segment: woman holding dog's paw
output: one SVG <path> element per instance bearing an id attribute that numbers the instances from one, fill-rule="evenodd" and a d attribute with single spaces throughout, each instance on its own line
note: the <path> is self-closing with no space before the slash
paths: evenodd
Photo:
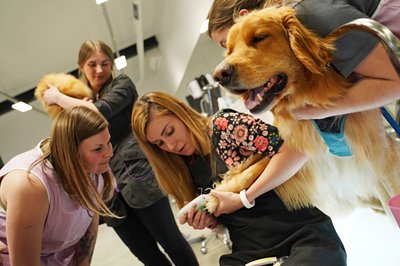
<path id="1" fill-rule="evenodd" d="M 108 127 L 108 122 L 100 114 L 84 107 L 76 107 L 60 113 L 53 122 L 50 138 L 43 140 L 33 149 L 20 154 L 11 159 L 0 171 L 0 255 L 3 265 L 52 266 L 89 265 L 92 257 L 96 240 L 99 220 L 99 215 L 116 217 L 106 206 L 105 201 L 113 196 L 114 180 L 108 165 L 109 161 L 113 154 Z"/>
<path id="2" fill-rule="evenodd" d="M 297 119 L 319 119 L 378 108 L 400 99 L 400 79 L 389 58 L 383 46 L 373 37 L 366 33 L 352 32 L 347 34 L 336 42 L 336 50 L 332 66 L 345 77 L 352 75 L 360 78 L 351 88 L 346 97 L 337 101 L 335 105 L 329 108 L 307 106 L 292 111 L 292 115 Z M 307 27 L 323 37 L 346 23 L 359 18 L 372 18 L 389 28 L 395 36 L 400 39 L 400 0 L 365 0 L 361 1 L 335 0 L 290 0 L 286 1 L 280 0 L 215 0 L 209 14 L 208 33 L 215 42 L 225 48 L 226 44 L 226 38 L 230 28 L 234 23 L 235 17 L 248 14 L 249 11 L 272 5 L 286 5 L 294 7 L 298 19 Z"/>
<path id="3" fill-rule="evenodd" d="M 167 257 L 159 248 L 158 242 L 176 266 L 193 266 L 198 265 L 195 255 L 187 241 L 183 237 L 175 221 L 168 198 L 160 190 L 151 168 L 132 133 L 131 126 L 131 117 L 132 107 L 138 96 L 135 86 L 129 77 L 125 75 L 113 76 L 113 63 L 114 55 L 110 47 L 101 41 L 86 41 L 80 48 L 78 59 L 80 77 L 92 90 L 95 96 L 94 103 L 70 97 L 59 92 L 57 88 L 51 86 L 45 93 L 44 98 L 48 104 L 56 104 L 64 108 L 79 105 L 85 105 L 101 113 L 109 122 L 109 127 L 114 151 L 114 155 L 110 162 L 111 169 L 117 180 L 118 192 L 109 205 L 112 210 L 124 217 L 123 219 L 110 219 L 105 217 L 104 221 L 115 230 L 121 239 L 134 255 L 143 263 L 150 266 L 171 265 Z"/>
<path id="4" fill-rule="evenodd" d="M 247 193 L 241 198 L 238 193 L 231 193 L 234 202 L 229 210 L 234 212 L 216 217 L 204 211 L 204 209 L 191 208 L 186 215 L 181 218 L 181 223 L 187 223 L 197 229 L 202 229 L 206 227 L 215 228 L 219 222 L 227 227 L 233 245 L 232 254 L 221 256 L 220 265 L 243 265 L 247 262 L 266 257 L 288 257 L 284 264 L 296 266 L 301 265 L 311 266 L 316 265 L 333 266 L 346 265 L 346 253 L 329 217 L 315 208 L 304 208 L 300 210 L 289 211 L 272 189 L 292 176 L 301 166 L 307 158 L 300 154 L 286 150 L 276 128 L 248 115 L 228 109 L 220 111 L 211 119 L 204 117 L 176 98 L 161 92 L 154 92 L 143 95 L 135 104 L 132 115 L 132 127 L 138 141 L 150 162 L 163 189 L 174 197 L 180 207 L 200 194 L 212 188 L 219 175 L 227 172 L 227 168 L 242 164 L 250 155 L 259 154 L 272 157 L 270 163 L 256 182 L 269 176 L 256 191 L 249 200 Z"/>

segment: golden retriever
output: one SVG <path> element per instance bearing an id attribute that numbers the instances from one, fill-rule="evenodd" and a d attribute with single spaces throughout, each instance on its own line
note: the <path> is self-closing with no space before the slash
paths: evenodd
<path id="1" fill-rule="evenodd" d="M 44 76 L 40 81 L 37 86 L 35 90 L 35 96 L 41 103 L 47 113 L 53 118 L 63 109 L 57 105 L 47 105 L 43 98 L 45 92 L 48 88 L 48 83 L 58 88 L 62 93 L 72 97 L 81 99 L 88 98 L 94 98 L 91 89 L 87 86 L 80 80 L 76 78 L 72 75 L 63 73 L 52 73 Z"/>
<path id="2" fill-rule="evenodd" d="M 336 100 L 344 97 L 352 82 L 345 79 L 330 67 L 331 55 L 334 49 L 334 37 L 321 38 L 304 27 L 296 17 L 294 9 L 287 7 L 272 7 L 256 11 L 238 20 L 229 33 L 225 58 L 217 67 L 214 73 L 215 78 L 228 90 L 242 96 L 248 109 L 255 112 L 270 110 L 274 113 L 274 122 L 286 144 L 308 155 L 310 159 L 295 176 L 274 189 L 289 209 L 296 209 L 309 206 L 316 206 L 330 215 L 335 216 L 351 210 L 357 206 L 367 206 L 379 212 L 389 213 L 388 200 L 395 195 L 400 193 L 400 154 L 398 144 L 386 133 L 379 110 L 373 110 L 346 115 L 344 134 L 353 155 L 344 157 L 336 156 L 331 153 L 312 121 L 298 121 L 292 118 L 290 110 L 307 105 L 327 107 L 334 105 Z M 246 169 L 248 164 L 228 174 L 229 180 L 223 182 L 229 190 L 240 191 L 243 187 L 239 180 L 245 176 L 253 182 L 269 162 L 265 158 L 252 167 L 257 170 L 254 174 L 249 174 L 249 169 L 244 176 L 242 170 Z M 217 189 L 228 190 L 222 187 Z"/>

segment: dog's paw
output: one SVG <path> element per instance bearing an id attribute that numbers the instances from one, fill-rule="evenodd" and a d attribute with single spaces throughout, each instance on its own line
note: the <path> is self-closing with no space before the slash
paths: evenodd
<path id="1" fill-rule="evenodd" d="M 217 198 L 211 195 L 209 195 L 209 197 L 205 205 L 206 210 L 210 213 L 214 213 L 217 208 L 217 207 L 219 203 Z"/>

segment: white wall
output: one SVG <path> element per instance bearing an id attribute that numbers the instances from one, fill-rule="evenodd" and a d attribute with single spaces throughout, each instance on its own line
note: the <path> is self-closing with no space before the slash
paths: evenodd
<path id="1" fill-rule="evenodd" d="M 165 82 L 165 87 L 171 88 L 174 93 L 179 86 L 186 70 L 191 56 L 200 35 L 200 29 L 203 22 L 207 17 L 208 12 L 213 0 L 166 0 L 161 2 L 160 7 L 164 11 L 160 20 L 162 24 L 159 32 L 156 33 L 160 43 L 160 48 L 163 58 L 160 71 L 166 79 Z"/>
<path id="2" fill-rule="evenodd" d="M 148 61 L 150 52 L 145 54 L 145 79 L 139 83 L 139 68 L 137 57 L 128 60 L 128 67 L 122 71 L 132 78 L 136 84 L 139 94 L 151 91 L 164 91 L 169 93 L 176 94 L 198 40 L 202 23 L 206 17 L 213 0 L 165 0 L 149 1 L 142 1 L 146 21 L 144 30 L 145 38 L 155 34 L 159 42 L 157 54 L 161 55 L 159 68 L 152 71 Z M 15 95 L 24 90 L 34 87 L 43 75 L 50 72 L 71 71 L 77 67 L 75 62 L 76 54 L 80 44 L 85 40 L 91 38 L 101 38 L 111 45 L 102 13 L 100 8 L 85 2 L 82 6 L 75 0 L 69 7 L 66 3 L 61 6 L 57 6 L 52 2 L 49 8 L 62 12 L 74 13 L 79 17 L 61 25 L 58 17 L 62 17 L 61 13 L 50 15 L 49 19 L 32 14 L 28 12 L 21 22 L 25 24 L 17 24 L 15 28 L 22 32 L 29 28 L 29 22 L 40 20 L 47 25 L 52 24 L 53 31 L 40 32 L 33 38 L 35 42 L 27 45 L 24 40 L 8 38 L 6 49 L 1 49 L 0 54 L 27 52 L 31 54 L 35 52 L 35 47 L 49 46 L 48 51 L 56 54 L 45 56 L 37 53 L 38 59 L 33 62 L 29 61 L 29 65 L 24 65 L 26 73 L 13 64 L 25 64 L 19 60 L 11 65 L 3 63 L 3 66 L 15 68 L 14 75 L 20 75 L 25 79 L 30 76 L 29 81 L 22 83 L 11 82 L 16 78 L 2 75 L 2 88 L 11 95 Z M 20 113 L 16 111 L 12 111 L 0 116 L 0 154 L 5 162 L 15 155 L 32 147 L 41 139 L 49 135 L 51 120 L 42 114 L 35 111 Z M 121 48 L 130 45 L 135 33 L 134 24 L 120 19 L 112 10 L 124 10 L 120 18 L 129 16 L 131 10 L 126 8 L 128 0 L 107 2 L 113 26 L 118 38 L 117 42 Z M 18 8 L 29 8 L 19 0 L 9 2 L 8 9 L 2 4 L 0 19 L 1 23 L 0 28 L 9 24 L 11 20 L 6 20 Z M 84 28 L 79 33 L 74 42 L 76 45 L 65 47 L 61 39 L 73 37 L 67 29 L 79 23 L 75 28 Z M 52 45 L 53 35 L 64 33 L 62 38 L 57 37 L 57 45 Z M 93 26 L 99 23 L 103 26 L 103 32 L 99 33 L 98 29 Z M 33 9 L 37 9 L 46 3 L 42 2 L 34 5 Z M 84 14 L 80 9 L 90 9 L 90 14 Z M 71 62 L 66 65 L 60 64 L 69 58 Z M 182 98 L 187 94 L 185 90 L 181 96 L 177 96 Z M 85 21 L 86 16 L 86 23 L 78 22 L 79 18 Z"/>
<path id="3" fill-rule="evenodd" d="M 0 116 L 0 154 L 4 162 L 6 162 L 15 155 L 34 147 L 38 142 L 40 140 L 47 137 L 50 134 L 51 120 L 48 116 L 33 110 L 23 113 L 14 110 Z M 33 102 L 34 106 L 39 106 L 37 102 Z"/>
<path id="4" fill-rule="evenodd" d="M 219 46 L 212 41 L 209 37 L 207 33 L 202 33 L 191 56 L 185 73 L 180 83 L 176 93 L 179 97 L 183 97 L 187 95 L 188 91 L 187 84 L 195 78 L 200 76 L 200 75 L 209 73 L 212 74 L 214 70 L 218 63 L 222 61 L 224 49 Z"/>

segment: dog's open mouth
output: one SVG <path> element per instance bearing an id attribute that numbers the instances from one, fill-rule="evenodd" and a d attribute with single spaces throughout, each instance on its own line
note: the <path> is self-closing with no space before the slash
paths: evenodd
<path id="1" fill-rule="evenodd" d="M 269 106 L 275 97 L 281 93 L 285 89 L 287 82 L 287 76 L 284 74 L 279 74 L 269 79 L 264 85 L 259 87 L 247 90 L 248 97 L 244 100 L 245 102 L 245 106 L 249 111 L 253 113 L 257 113 L 268 109 Z"/>

